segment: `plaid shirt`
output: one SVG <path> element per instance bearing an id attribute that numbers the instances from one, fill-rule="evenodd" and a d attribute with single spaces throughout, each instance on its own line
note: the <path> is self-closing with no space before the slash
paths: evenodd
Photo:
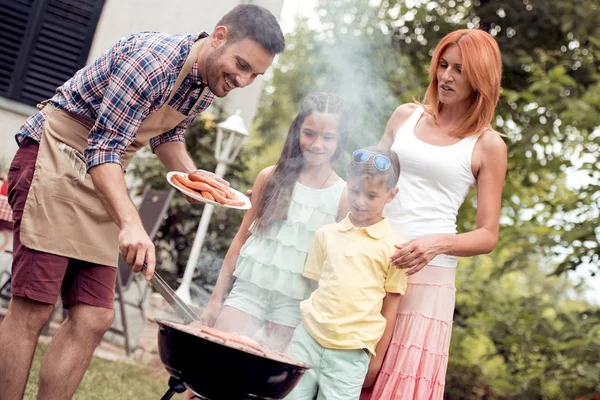
<path id="1" fill-rule="evenodd" d="M 95 123 L 89 134 L 88 145 L 84 152 L 87 168 L 106 163 L 120 163 L 120 158 L 135 138 L 137 130 L 148 115 L 157 110 L 166 102 L 194 42 L 209 35 L 168 35 L 155 32 L 141 32 L 124 38 L 58 88 L 50 103 L 57 108 L 93 119 Z M 197 115 L 206 109 L 214 99 L 214 95 L 208 88 L 195 110 L 191 109 L 205 87 L 199 74 L 196 62 L 168 105 L 187 116 L 176 128 L 150 140 L 151 149 L 165 142 L 184 141 L 184 131 Z M 40 112 L 30 117 L 16 134 L 16 139 L 19 144 L 28 136 L 40 143 L 45 116 Z"/>

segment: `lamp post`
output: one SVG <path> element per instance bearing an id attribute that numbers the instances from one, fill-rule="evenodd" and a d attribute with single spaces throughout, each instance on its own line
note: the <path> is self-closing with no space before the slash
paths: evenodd
<path id="1" fill-rule="evenodd" d="M 233 162 L 247 141 L 249 133 L 245 127 L 244 122 L 241 116 L 241 111 L 238 109 L 235 113 L 222 122 L 217 125 L 217 140 L 215 150 L 215 156 L 217 163 L 215 173 L 220 179 L 224 176 L 227 166 Z M 181 284 L 175 293 L 185 302 L 191 304 L 191 298 L 190 289 L 193 276 L 198 260 L 200 253 L 214 208 L 212 204 L 207 203 L 204 207 L 201 218 L 188 260 L 185 269 Z"/>

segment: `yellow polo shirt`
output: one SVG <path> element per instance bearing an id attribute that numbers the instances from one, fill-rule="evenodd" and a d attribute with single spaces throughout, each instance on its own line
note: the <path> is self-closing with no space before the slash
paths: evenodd
<path id="1" fill-rule="evenodd" d="M 386 292 L 403 294 L 407 286 L 406 272 L 390 265 L 389 258 L 396 251 L 394 244 L 400 243 L 400 238 L 391 229 L 386 219 L 365 228 L 354 227 L 348 216 L 338 224 L 326 225 L 317 231 L 310 248 L 304 270 L 304 276 L 313 280 L 318 280 L 318 288 L 311 294 L 310 298 L 300 303 L 303 326 L 322 347 L 336 349 L 358 349 L 365 348 L 375 355 L 375 348 L 385 329 L 386 321 L 380 312 Z"/>

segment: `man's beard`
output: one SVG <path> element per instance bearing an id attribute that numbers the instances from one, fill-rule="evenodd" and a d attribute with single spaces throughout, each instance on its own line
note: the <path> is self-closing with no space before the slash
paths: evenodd
<path id="1" fill-rule="evenodd" d="M 224 51 L 224 45 L 222 47 L 215 49 L 212 53 L 208 55 L 205 66 L 205 73 L 207 84 L 212 93 L 219 97 L 224 97 L 228 92 L 223 92 L 222 80 L 219 71 L 218 73 L 217 63 L 218 59 Z"/>

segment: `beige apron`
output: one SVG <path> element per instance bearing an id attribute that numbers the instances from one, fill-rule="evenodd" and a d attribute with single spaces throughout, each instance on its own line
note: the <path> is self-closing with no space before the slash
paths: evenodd
<path id="1" fill-rule="evenodd" d="M 46 120 L 37 158 L 34 175 L 22 216 L 20 238 L 23 245 L 32 249 L 98 264 L 116 267 L 118 259 L 118 242 L 119 228 L 111 218 L 96 194 L 92 180 L 88 173 L 83 153 L 86 148 L 90 129 L 94 126 L 94 120 L 57 109 L 49 105 L 42 105 Z M 193 45 L 166 103 L 144 120 L 136 133 L 136 138 L 121 157 L 122 168 L 126 169 L 135 153 L 148 144 L 149 140 L 171 130 L 188 117 L 168 105 L 170 101 L 191 69 L 204 42 L 200 40 Z M 204 90 L 195 105 L 190 110 L 194 110 L 203 97 Z"/>

